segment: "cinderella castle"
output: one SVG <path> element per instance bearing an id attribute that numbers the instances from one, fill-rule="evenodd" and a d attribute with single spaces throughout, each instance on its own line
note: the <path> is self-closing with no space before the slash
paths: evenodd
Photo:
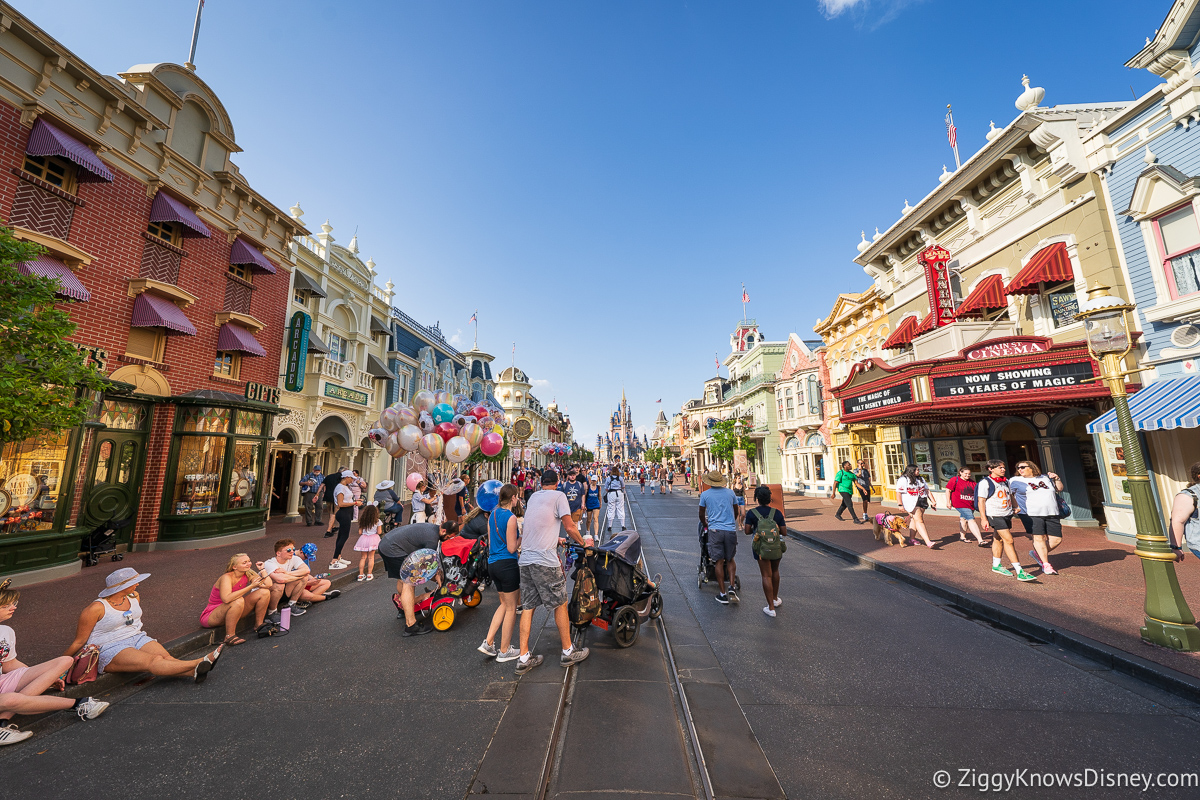
<path id="1" fill-rule="evenodd" d="M 634 432 L 631 412 L 623 389 L 619 409 L 610 415 L 610 429 L 608 433 L 597 436 L 596 450 L 597 458 L 605 462 L 637 460 L 648 447 L 648 440 L 644 434 L 640 441 Z"/>

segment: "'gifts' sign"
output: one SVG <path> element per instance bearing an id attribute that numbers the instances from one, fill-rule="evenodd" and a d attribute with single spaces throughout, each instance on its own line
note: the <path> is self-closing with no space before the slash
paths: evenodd
<path id="1" fill-rule="evenodd" d="M 926 274 L 928 295 L 936 326 L 940 327 L 954 322 L 955 305 L 950 286 L 947 265 L 950 259 L 950 253 L 945 248 L 935 245 L 923 251 L 918 258 L 918 263 L 924 267 Z"/>

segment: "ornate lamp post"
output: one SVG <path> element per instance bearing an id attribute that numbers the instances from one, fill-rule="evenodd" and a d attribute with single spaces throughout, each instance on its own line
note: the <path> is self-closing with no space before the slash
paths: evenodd
<path id="1" fill-rule="evenodd" d="M 1085 322 L 1088 348 L 1093 358 L 1100 363 L 1101 377 L 1113 397 L 1126 464 L 1127 476 L 1137 532 L 1135 554 L 1141 559 L 1145 583 L 1145 623 L 1140 632 L 1143 640 L 1176 650 L 1190 652 L 1200 650 L 1200 629 L 1181 592 L 1175 569 L 1175 556 L 1163 531 L 1159 511 L 1155 504 L 1139 439 L 1130 413 L 1125 383 L 1126 377 L 1133 372 L 1124 368 L 1124 358 L 1131 351 L 1133 343 L 1129 314 L 1136 307 L 1109 293 L 1109 287 L 1097 282 L 1088 292 L 1087 300 L 1081 304 L 1077 317 Z"/>

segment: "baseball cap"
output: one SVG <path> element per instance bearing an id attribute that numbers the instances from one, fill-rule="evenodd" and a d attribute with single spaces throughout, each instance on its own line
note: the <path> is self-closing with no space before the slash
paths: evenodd
<path id="1" fill-rule="evenodd" d="M 559 481 L 559 475 L 554 469 L 546 469 L 541 476 L 541 484 L 546 485 L 557 484 Z"/>

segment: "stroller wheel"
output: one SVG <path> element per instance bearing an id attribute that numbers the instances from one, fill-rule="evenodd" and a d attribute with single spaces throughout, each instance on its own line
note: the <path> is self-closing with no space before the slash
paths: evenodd
<path id="1" fill-rule="evenodd" d="M 660 592 L 654 591 L 651 597 L 648 609 L 648 616 L 652 619 L 657 619 L 661 614 L 663 610 L 663 600 Z"/>
<path id="2" fill-rule="evenodd" d="M 441 631 L 448 630 L 452 625 L 455 618 L 455 614 L 452 603 L 447 603 L 434 609 L 432 615 L 432 622 L 435 629 Z"/>
<path id="3" fill-rule="evenodd" d="M 98 558 L 95 556 L 88 556 L 86 563 L 89 567 L 98 565 Z"/>
<path id="4" fill-rule="evenodd" d="M 468 595 L 463 598 L 462 601 L 465 606 L 473 608 L 479 605 L 482 601 L 482 596 L 479 589 L 475 589 Z"/>
<path id="5" fill-rule="evenodd" d="M 742 587 L 740 576 L 735 576 L 733 582 L 733 587 L 736 591 L 740 591 Z"/>
<path id="6" fill-rule="evenodd" d="M 622 606 L 616 610 L 610 628 L 618 647 L 625 648 L 632 646 L 637 641 L 640 619 L 632 606 Z"/>
<path id="7" fill-rule="evenodd" d="M 124 553 L 119 553 L 114 555 L 110 558 L 114 562 L 122 561 L 124 557 Z"/>

